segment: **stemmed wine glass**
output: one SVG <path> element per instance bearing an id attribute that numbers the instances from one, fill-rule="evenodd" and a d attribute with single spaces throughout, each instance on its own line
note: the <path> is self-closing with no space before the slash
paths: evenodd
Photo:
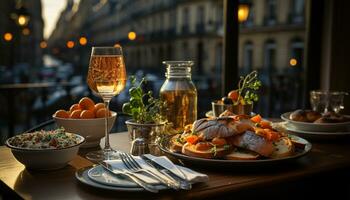
<path id="1" fill-rule="evenodd" d="M 125 87 L 126 83 L 126 71 L 121 46 L 117 46 L 113 47 L 93 47 L 88 71 L 87 79 L 87 83 L 89 87 L 94 93 L 99 95 L 103 100 L 107 111 L 105 117 L 105 146 L 102 150 L 90 152 L 85 156 L 90 160 L 95 161 L 109 160 L 119 158 L 118 153 L 110 147 L 109 138 L 108 123 L 109 109 L 108 109 L 110 100 L 115 96 L 119 94 Z"/>

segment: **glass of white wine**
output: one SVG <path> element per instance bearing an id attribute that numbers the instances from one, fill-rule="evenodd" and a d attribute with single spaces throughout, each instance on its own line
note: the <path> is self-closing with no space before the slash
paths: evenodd
<path id="1" fill-rule="evenodd" d="M 126 73 L 125 65 L 123 57 L 122 49 L 119 45 L 114 47 L 93 47 L 88 71 L 87 79 L 87 83 L 89 87 L 94 93 L 99 95 L 103 100 L 104 103 L 107 110 L 105 118 L 105 146 L 102 150 L 90 152 L 85 156 L 89 159 L 96 162 L 104 160 L 116 159 L 119 158 L 118 153 L 111 148 L 109 141 L 108 121 L 109 111 L 109 103 L 112 98 L 120 93 L 125 87 L 127 78 Z"/>

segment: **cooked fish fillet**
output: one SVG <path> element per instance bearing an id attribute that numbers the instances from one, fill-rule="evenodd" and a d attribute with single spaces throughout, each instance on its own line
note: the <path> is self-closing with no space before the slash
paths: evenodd
<path id="1" fill-rule="evenodd" d="M 253 132 L 249 131 L 246 131 L 246 132 L 240 135 L 233 137 L 232 142 L 235 146 L 250 150 L 255 152 L 261 155 L 269 158 L 274 151 L 274 147 L 272 142 L 267 140 L 263 137 L 258 135 Z"/>

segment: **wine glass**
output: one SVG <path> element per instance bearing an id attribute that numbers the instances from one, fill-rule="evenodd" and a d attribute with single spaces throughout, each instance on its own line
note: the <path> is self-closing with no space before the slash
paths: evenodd
<path id="1" fill-rule="evenodd" d="M 119 158 L 118 153 L 111 148 L 109 141 L 108 121 L 109 109 L 108 109 L 110 100 L 115 96 L 119 94 L 125 87 L 126 83 L 126 71 L 121 46 L 116 46 L 114 47 L 93 47 L 88 71 L 87 79 L 87 83 L 89 87 L 94 93 L 99 95 L 103 100 L 107 111 L 105 117 L 105 147 L 101 150 L 97 151 L 89 152 L 86 156 L 89 160 L 96 161 L 115 159 Z"/>

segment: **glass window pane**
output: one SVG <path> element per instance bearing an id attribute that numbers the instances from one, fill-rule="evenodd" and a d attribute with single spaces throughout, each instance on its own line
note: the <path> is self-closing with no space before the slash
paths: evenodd
<path id="1" fill-rule="evenodd" d="M 248 13 L 251 18 L 248 17 L 247 21 L 241 22 L 239 38 L 239 71 L 242 76 L 253 69 L 258 70 L 260 78 L 263 84 L 259 101 L 254 108 L 256 112 L 260 113 L 265 116 L 279 117 L 281 113 L 300 108 L 304 100 L 303 93 L 305 68 L 304 63 L 305 26 L 304 15 L 305 0 L 291 0 L 289 4 L 282 0 L 267 0 L 263 1 L 257 0 L 248 1 L 252 13 Z M 260 20 L 264 17 L 264 21 Z"/>

